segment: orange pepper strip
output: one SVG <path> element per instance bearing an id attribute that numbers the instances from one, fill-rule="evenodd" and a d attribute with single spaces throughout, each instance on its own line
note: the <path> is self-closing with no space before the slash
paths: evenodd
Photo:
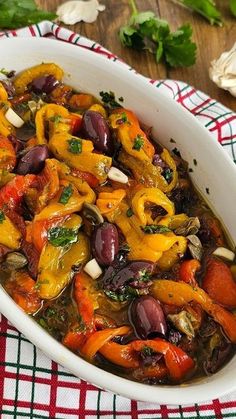
<path id="1" fill-rule="evenodd" d="M 74 296 L 78 309 L 79 313 L 86 328 L 90 328 L 93 327 L 94 307 L 94 301 L 90 294 L 89 290 L 90 286 L 90 279 L 86 274 L 81 272 L 76 275 L 74 285 Z"/>
<path id="2" fill-rule="evenodd" d="M 123 147 L 127 153 L 133 156 L 139 160 L 147 160 L 151 161 L 155 153 L 155 149 L 151 142 L 148 139 L 144 131 L 140 127 L 139 121 L 135 114 L 131 111 L 126 109 L 120 108 L 122 109 L 116 109 L 110 117 L 112 127 L 118 129 L 118 137 Z M 136 139 L 141 140 L 142 144 L 139 149 L 135 149 L 135 143 Z M 127 121 L 122 121 L 123 114 L 126 117 Z"/>
<path id="3" fill-rule="evenodd" d="M 160 338 L 157 338 L 153 340 L 147 340 L 143 341 L 139 340 L 137 341 L 131 342 L 131 347 L 136 351 L 141 351 L 147 347 L 151 348 L 155 352 L 162 353 L 164 356 L 165 363 L 170 375 L 173 379 L 178 380 L 182 379 L 186 374 L 188 372 L 194 367 L 194 361 L 180 348 Z"/>
<path id="4" fill-rule="evenodd" d="M 67 332 L 62 341 L 63 344 L 68 348 L 73 351 L 75 351 L 79 349 L 84 342 L 85 338 L 85 334 L 83 332 L 79 331 L 78 332 L 76 331 L 71 330 Z"/>
<path id="5" fill-rule="evenodd" d="M 69 104 L 72 108 L 77 109 L 88 109 L 94 102 L 94 98 L 92 95 L 88 94 L 75 94 L 73 95 L 72 95 L 69 101 Z"/>
<path id="6" fill-rule="evenodd" d="M 195 278 L 196 271 L 200 269 L 201 265 L 199 261 L 197 259 L 193 259 L 191 260 L 187 260 L 182 263 L 180 267 L 179 274 L 180 280 L 189 284 L 194 287 L 198 285 L 198 284 Z"/>
<path id="7" fill-rule="evenodd" d="M 35 287 L 35 282 L 27 273 L 23 272 L 15 272 L 13 278 L 6 283 L 6 289 L 16 303 L 28 314 L 33 314 L 38 311 L 41 306 L 41 300 L 38 295 L 37 289 Z"/>
<path id="8" fill-rule="evenodd" d="M 138 367 L 140 363 L 137 356 L 131 346 L 131 344 L 123 345 L 121 345 L 115 342 L 108 342 L 100 348 L 99 352 L 108 360 L 113 363 L 122 367 L 129 368 L 136 368 Z"/>
<path id="9" fill-rule="evenodd" d="M 118 208 L 119 205 L 123 199 L 126 195 L 126 191 L 123 189 L 118 189 L 111 192 L 100 192 L 97 199 L 96 204 L 100 210 L 101 214 L 106 214 L 113 211 Z"/>
<path id="10" fill-rule="evenodd" d="M 16 162 L 16 154 L 13 146 L 10 140 L 6 137 L 0 134 L 0 169 L 4 169 L 10 171 L 14 169 Z"/>
<path id="11" fill-rule="evenodd" d="M 81 354 L 87 359 L 91 362 L 96 353 L 100 350 L 100 348 L 104 346 L 104 344 L 108 342 L 113 338 L 116 336 L 119 336 L 127 334 L 131 331 L 130 327 L 126 326 L 120 326 L 122 327 L 114 328 L 110 328 L 98 331 L 93 334 L 87 339 L 85 343 L 82 347 L 81 350 Z"/>
<path id="12" fill-rule="evenodd" d="M 151 288 L 151 292 L 153 296 L 162 302 L 166 304 L 174 305 L 179 306 L 183 306 L 191 301 L 195 301 L 199 303 L 204 310 L 217 322 L 221 325 L 231 342 L 236 343 L 236 318 L 233 314 L 222 307 L 213 301 L 204 290 L 199 287 L 194 287 L 194 288 L 190 285 L 185 283 L 177 282 L 170 280 L 156 280 L 153 284 Z"/>

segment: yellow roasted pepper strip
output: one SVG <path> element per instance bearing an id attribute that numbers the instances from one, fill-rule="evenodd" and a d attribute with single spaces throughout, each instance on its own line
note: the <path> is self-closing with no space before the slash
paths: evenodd
<path id="1" fill-rule="evenodd" d="M 126 191 L 122 189 L 118 189 L 111 192 L 100 192 L 97 199 L 96 204 L 100 210 L 101 214 L 107 214 L 111 212 L 112 213 L 118 208 L 121 202 L 124 198 L 126 195 Z"/>
<path id="2" fill-rule="evenodd" d="M 53 75 L 57 80 L 61 81 L 64 74 L 64 71 L 57 65 L 53 63 L 42 63 L 42 64 L 32 67 L 24 71 L 17 76 L 14 81 L 14 84 L 16 91 L 17 94 L 21 94 L 24 93 L 27 88 L 27 87 L 34 79 L 47 75 Z"/>
<path id="3" fill-rule="evenodd" d="M 152 161 L 155 151 L 154 147 L 148 139 L 145 133 L 140 127 L 139 122 L 136 116 L 132 111 L 121 108 L 115 111 L 115 113 L 110 116 L 110 121 L 112 128 L 117 130 L 118 137 L 125 151 L 130 155 L 134 157 L 139 160 L 143 160 Z"/>
<path id="4" fill-rule="evenodd" d="M 38 269 L 39 272 L 36 285 L 39 291 L 39 296 L 44 299 L 49 299 L 57 297 L 64 288 L 70 281 L 72 277 L 71 272 L 71 266 L 86 263 L 89 257 L 89 243 L 87 238 L 84 234 L 79 232 L 77 242 L 63 247 L 61 246 L 55 247 L 52 243 L 47 243 L 44 247 L 40 257 Z M 73 214 L 61 227 L 69 229 L 78 229 L 81 224 L 81 218 L 80 216 Z"/>
<path id="5" fill-rule="evenodd" d="M 131 170 L 137 182 L 147 187 L 157 187 L 162 191 L 166 193 L 171 191 L 175 186 L 177 182 L 178 176 L 175 163 L 170 154 L 167 159 L 168 150 L 164 155 L 166 162 L 169 161 L 169 167 L 173 170 L 172 174 L 173 178 L 170 185 L 162 175 L 159 167 L 153 165 L 151 161 L 145 161 L 138 160 L 134 157 L 128 154 L 126 151 L 122 150 L 119 155 L 119 161 Z"/>
<path id="6" fill-rule="evenodd" d="M 107 179 L 107 174 L 111 166 L 112 162 L 111 157 L 106 156 L 102 154 L 93 153 L 93 143 L 88 140 L 80 139 L 65 132 L 60 134 L 56 134 L 52 136 L 49 142 L 49 148 L 53 153 L 59 160 L 63 160 L 69 167 L 88 172 L 92 174 L 102 183 Z M 75 141 L 79 141 L 81 146 L 81 151 L 75 152 L 71 146 L 71 140 Z"/>
<path id="7" fill-rule="evenodd" d="M 49 139 L 54 133 L 64 131 L 69 132 L 70 128 L 69 111 L 61 105 L 53 104 L 47 104 L 42 107 L 36 114 L 35 121 L 36 129 L 36 133 L 38 144 L 45 144 L 48 142 L 45 135 L 46 127 L 46 122 L 50 123 L 49 124 Z M 63 121 L 68 119 L 68 124 Z"/>
<path id="8" fill-rule="evenodd" d="M 6 90 L 2 83 L 0 81 L 0 101 L 7 101 L 8 99 L 8 95 Z"/>
<path id="9" fill-rule="evenodd" d="M 79 178 L 76 182 L 79 188 L 80 185 L 81 194 L 78 190 L 74 183 L 67 180 L 61 182 L 61 186 L 58 193 L 39 214 L 36 215 L 34 219 L 36 221 L 44 219 L 50 219 L 56 217 L 63 217 L 72 213 L 80 211 L 84 203 L 85 202 L 89 203 L 93 203 L 95 199 L 95 195 L 87 183 L 82 180 L 79 186 Z M 61 200 L 62 195 L 65 191 L 66 188 L 70 190 L 70 195 L 66 203 L 62 203 Z"/>
<path id="10" fill-rule="evenodd" d="M 6 119 L 5 115 L 6 111 L 10 106 L 9 102 L 7 101 L 3 101 L 5 102 L 1 102 L 0 107 L 0 134 L 1 134 L 6 137 L 11 134 L 13 134 L 15 133 L 15 129 L 11 123 Z"/>
<path id="11" fill-rule="evenodd" d="M 181 306 L 185 305 L 191 301 L 195 301 L 200 304 L 205 311 L 217 322 L 221 325 L 224 331 L 228 337 L 231 341 L 231 342 L 236 343 L 236 316 L 219 305 L 212 300 L 204 290 L 199 287 L 194 287 L 194 288 L 190 285 L 185 283 L 168 280 L 155 280 L 151 288 L 151 292 L 153 296 L 163 303 L 172 305 Z"/>
<path id="12" fill-rule="evenodd" d="M 168 198 L 160 189 L 156 188 L 142 188 L 135 194 L 132 200 L 132 208 L 134 212 L 140 219 L 142 225 L 146 225 L 148 223 L 148 219 L 147 214 L 145 210 L 145 205 L 151 203 L 160 206 L 165 209 L 169 216 L 174 215 L 174 205 Z"/>
<path id="13" fill-rule="evenodd" d="M 1 218 L 0 225 L 0 244 L 4 245 L 13 250 L 19 249 L 21 240 L 21 234 L 17 228 L 15 226 L 7 215 L 2 212 L 4 211 L 0 211 Z"/>
<path id="14" fill-rule="evenodd" d="M 174 236 L 176 237 L 176 241 L 170 249 L 164 252 L 162 256 L 158 261 L 158 266 L 161 270 L 166 271 L 170 269 L 174 264 L 180 260 L 180 256 L 181 258 L 185 253 L 187 249 L 187 240 L 185 237 L 181 236 Z"/>
<path id="15" fill-rule="evenodd" d="M 189 217 L 186 214 L 182 213 L 180 214 L 173 215 L 171 216 L 167 215 L 161 218 L 161 219 L 157 224 L 169 227 L 171 230 L 176 229 L 180 226 L 186 221 L 187 221 Z"/>

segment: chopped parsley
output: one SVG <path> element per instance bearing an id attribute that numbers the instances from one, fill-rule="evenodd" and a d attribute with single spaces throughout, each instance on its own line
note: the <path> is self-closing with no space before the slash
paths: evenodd
<path id="1" fill-rule="evenodd" d="M 5 219 L 5 216 L 2 210 L 0 210 L 0 224 L 2 224 Z"/>
<path id="2" fill-rule="evenodd" d="M 120 108 L 121 106 L 116 100 L 114 92 L 110 91 L 111 92 L 106 92 L 102 91 L 98 94 L 100 94 L 102 101 L 105 105 L 111 109 Z M 119 98 L 120 101 L 123 101 L 123 98 Z"/>
<path id="3" fill-rule="evenodd" d="M 136 289 L 129 286 L 126 286 L 122 291 L 121 293 L 118 293 L 114 291 L 110 290 L 104 290 L 104 293 L 111 299 L 115 301 L 123 302 L 126 301 L 133 299 L 133 298 L 138 296 L 138 292 Z"/>
<path id="4" fill-rule="evenodd" d="M 152 356 L 154 352 L 152 348 L 147 346 L 144 346 L 142 350 L 142 353 L 145 357 Z"/>
<path id="5" fill-rule="evenodd" d="M 54 123 L 57 124 L 62 121 L 62 116 L 60 115 L 55 115 L 51 117 L 50 116 L 49 120 Z"/>
<path id="6" fill-rule="evenodd" d="M 47 235 L 48 239 L 48 240 L 53 246 L 58 247 L 63 247 L 70 244 L 75 243 L 78 241 L 78 231 L 79 230 L 75 229 L 60 227 L 54 227 L 49 230 Z"/>
<path id="7" fill-rule="evenodd" d="M 72 137 L 68 142 L 69 146 L 68 147 L 68 151 L 69 151 L 74 154 L 80 154 L 82 151 L 82 140 L 80 138 L 76 138 Z"/>
<path id="8" fill-rule="evenodd" d="M 64 187 L 62 191 L 61 195 L 58 202 L 64 205 L 66 205 L 68 202 L 73 193 L 73 188 L 71 184 L 68 184 L 70 185 Z"/>
<path id="9" fill-rule="evenodd" d="M 140 151 L 140 150 L 143 146 L 144 144 L 144 140 L 143 138 L 139 133 L 134 140 L 134 144 L 132 148 L 135 150 Z"/>
<path id="10" fill-rule="evenodd" d="M 145 232 L 143 233 L 150 234 L 158 234 L 170 232 L 172 231 L 166 226 L 162 225 L 147 225 L 143 227 L 142 225 L 141 229 Z"/>
<path id="11" fill-rule="evenodd" d="M 173 175 L 173 171 L 169 168 L 165 168 L 163 172 L 163 175 L 167 182 L 172 180 Z"/>
<path id="12" fill-rule="evenodd" d="M 130 217 L 134 214 L 132 208 L 129 208 L 126 212 L 127 217 Z"/>

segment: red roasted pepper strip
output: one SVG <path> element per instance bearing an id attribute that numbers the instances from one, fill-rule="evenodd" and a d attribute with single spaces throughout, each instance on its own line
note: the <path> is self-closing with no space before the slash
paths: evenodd
<path id="1" fill-rule="evenodd" d="M 37 289 L 35 287 L 35 282 L 27 273 L 23 272 L 16 272 L 11 280 L 6 283 L 6 289 L 7 291 L 18 305 L 28 314 L 33 314 L 37 312 L 41 306 L 41 301 L 38 295 Z"/>
<path id="2" fill-rule="evenodd" d="M 115 342 L 108 342 L 100 348 L 99 353 L 100 353 L 108 360 L 113 363 L 122 367 L 129 368 L 136 368 L 138 367 L 140 363 L 137 355 L 130 344 L 124 345 L 119 344 Z"/>
<path id="3" fill-rule="evenodd" d="M 113 338 L 116 336 L 119 336 L 124 335 L 129 333 L 131 329 L 127 326 L 120 326 L 122 327 L 114 328 L 110 328 L 98 331 L 94 333 L 87 339 L 85 343 L 82 347 L 81 350 L 81 354 L 88 360 L 92 362 L 95 355 L 103 346 Z"/>
<path id="4" fill-rule="evenodd" d="M 206 272 L 203 280 L 202 287 L 208 294 L 212 299 L 218 303 L 223 305 L 228 308 L 231 309 L 236 307 L 236 284 L 233 277 L 232 273 L 229 267 L 222 261 L 212 257 L 207 260 Z"/>
<path id="5" fill-rule="evenodd" d="M 14 169 L 16 162 L 16 154 L 13 146 L 10 140 L 6 137 L 0 134 L 0 169 L 4 169 L 8 171 L 10 171 Z"/>
<path id="6" fill-rule="evenodd" d="M 78 114 L 73 114 L 75 113 L 71 114 L 70 113 L 69 120 L 70 118 L 71 131 L 73 135 L 76 135 L 78 132 L 81 126 L 82 122 L 82 116 Z"/>
<path id="7" fill-rule="evenodd" d="M 88 183 L 91 188 L 94 188 L 98 186 L 99 184 L 99 180 L 91 173 L 83 171 L 81 171 L 77 169 L 72 169 L 72 173 L 77 177 L 82 179 Z"/>
<path id="8" fill-rule="evenodd" d="M 160 338 L 157 338 L 153 340 L 140 341 L 142 340 L 135 341 L 131 343 L 131 347 L 136 351 L 140 352 L 147 347 L 151 348 L 155 352 L 162 353 L 164 357 L 165 363 L 170 375 L 173 379 L 178 380 L 182 379 L 189 371 L 193 369 L 194 365 L 194 361 L 180 348 Z"/>
<path id="9" fill-rule="evenodd" d="M 179 279 L 189 284 L 194 287 L 198 285 L 198 284 L 195 278 L 196 271 L 198 271 L 199 270 L 201 266 L 200 262 L 196 259 L 190 259 L 192 260 L 187 260 L 182 263 L 180 267 L 179 274 Z"/>
<path id="10" fill-rule="evenodd" d="M 32 241 L 34 245 L 39 252 L 41 252 L 44 246 L 47 242 L 47 235 L 48 231 L 50 228 L 55 227 L 59 225 L 65 221 L 66 217 L 56 217 L 51 219 L 39 220 L 33 221 L 31 226 L 32 228 L 31 235 L 32 233 Z"/>
<path id="11" fill-rule="evenodd" d="M 5 206 L 12 209 L 16 209 L 19 205 L 23 196 L 29 187 L 32 185 L 36 178 L 36 176 L 30 174 L 25 176 L 17 175 L 16 175 L 14 179 L 13 179 L 1 188 L 0 193 L 0 207 L 1 209 L 4 205 Z"/>

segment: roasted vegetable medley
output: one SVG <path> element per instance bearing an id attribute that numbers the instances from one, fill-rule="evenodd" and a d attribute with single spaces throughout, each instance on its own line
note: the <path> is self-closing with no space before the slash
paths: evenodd
<path id="1" fill-rule="evenodd" d="M 134 113 L 126 108 L 123 98 L 116 99 L 112 92 L 101 92 L 100 101 L 91 94 L 76 91 L 63 82 L 63 70 L 55 64 L 43 63 L 16 75 L 12 71 L 0 83 L 0 256 L 1 284 L 19 306 L 60 342 L 80 356 L 102 368 L 131 379 L 152 384 L 175 384 L 216 372 L 233 354 L 236 341 L 236 268 L 234 252 L 230 249 L 219 222 L 194 189 L 190 179 L 188 166 L 174 146 L 175 141 L 170 139 L 171 152 L 152 140 L 151 129 L 141 124 Z"/>

